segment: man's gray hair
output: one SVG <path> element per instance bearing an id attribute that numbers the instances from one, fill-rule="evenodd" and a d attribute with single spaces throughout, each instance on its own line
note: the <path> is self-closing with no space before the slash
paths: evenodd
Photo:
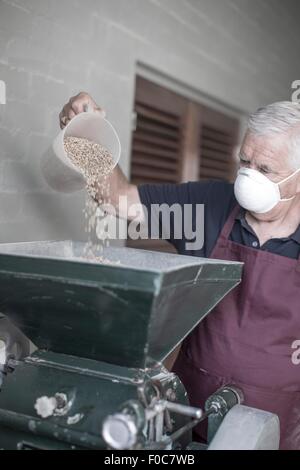
<path id="1" fill-rule="evenodd" d="M 290 154 L 292 166 L 294 170 L 300 168 L 300 104 L 295 102 L 287 101 L 283 101 L 274 103 L 258 109 L 257 111 L 250 116 L 248 123 L 248 131 L 256 135 L 263 136 L 278 134 L 283 134 L 289 141 Z"/>

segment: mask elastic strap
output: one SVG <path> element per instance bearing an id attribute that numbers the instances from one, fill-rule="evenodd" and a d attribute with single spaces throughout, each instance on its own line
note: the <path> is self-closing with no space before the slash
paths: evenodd
<path id="1" fill-rule="evenodd" d="M 288 198 L 280 199 L 280 202 L 287 202 L 292 200 L 297 196 L 295 196 Z"/>
<path id="2" fill-rule="evenodd" d="M 278 185 L 279 185 L 287 181 L 300 171 L 300 168 L 298 169 L 293 173 L 283 180 L 278 183 Z"/>
<path id="3" fill-rule="evenodd" d="M 283 180 L 278 183 L 278 185 L 279 185 L 287 181 L 300 171 L 300 168 L 298 169 L 293 173 Z M 294 195 L 293 197 L 280 199 L 280 202 L 287 202 L 293 200 L 296 196 Z"/>

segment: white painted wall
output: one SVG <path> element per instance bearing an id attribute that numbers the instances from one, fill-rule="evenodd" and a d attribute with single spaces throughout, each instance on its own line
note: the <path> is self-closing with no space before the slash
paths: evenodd
<path id="1" fill-rule="evenodd" d="M 134 79 L 137 61 L 185 86 L 195 94 L 200 93 L 245 113 L 271 101 L 291 98 L 290 86 L 292 81 L 300 78 L 300 61 L 299 57 L 300 33 L 298 22 L 300 7 L 298 0 L 175 0 L 0 0 L 0 80 L 5 80 L 7 87 L 7 104 L 0 107 L 0 241 L 71 238 L 76 239 L 84 237 L 82 215 L 83 197 L 81 193 L 69 196 L 54 193 L 47 188 L 40 173 L 39 164 L 40 157 L 58 131 L 58 112 L 69 96 L 81 90 L 88 90 L 107 111 L 109 117 L 119 132 L 123 148 L 122 167 L 128 173 L 131 135 L 131 114 L 134 96 Z"/>

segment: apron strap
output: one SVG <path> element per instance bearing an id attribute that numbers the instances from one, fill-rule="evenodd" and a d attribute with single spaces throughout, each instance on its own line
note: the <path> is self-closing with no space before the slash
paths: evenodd
<path id="1" fill-rule="evenodd" d="M 230 234 L 231 234 L 235 221 L 236 217 L 239 213 L 241 208 L 238 204 L 236 204 L 233 209 L 225 223 L 219 237 L 222 238 L 229 239 Z M 300 254 L 299 252 L 297 267 L 296 265 L 296 270 L 300 272 Z"/>
<path id="2" fill-rule="evenodd" d="M 236 204 L 233 209 L 224 225 L 222 230 L 220 234 L 220 238 L 222 237 L 228 239 L 230 235 L 234 225 L 236 216 L 237 216 L 240 211 L 241 207 L 237 204 Z"/>

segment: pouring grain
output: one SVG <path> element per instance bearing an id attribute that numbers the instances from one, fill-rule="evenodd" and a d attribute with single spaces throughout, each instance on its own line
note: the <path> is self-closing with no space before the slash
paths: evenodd
<path id="1" fill-rule="evenodd" d="M 67 154 L 73 164 L 79 168 L 83 175 L 86 181 L 88 190 L 93 197 L 95 190 L 95 183 L 99 182 L 112 171 L 114 164 L 113 158 L 108 150 L 98 143 L 89 140 L 85 138 L 79 138 L 77 137 L 69 136 L 64 138 L 64 147 Z"/>
<path id="2" fill-rule="evenodd" d="M 109 239 L 105 238 L 100 238 L 97 232 L 97 228 L 99 217 L 97 213 L 98 204 L 103 204 L 109 202 L 109 182 L 107 178 L 114 166 L 113 158 L 107 149 L 101 145 L 85 138 L 81 138 L 70 136 L 64 138 L 64 149 L 73 164 L 80 170 L 84 177 L 86 182 L 87 195 L 84 213 L 86 221 L 86 231 L 88 234 L 88 240 L 84 252 L 85 259 L 104 264 L 119 264 L 119 261 L 115 262 L 107 259 L 101 255 L 105 244 L 109 247 Z M 102 200 L 96 200 L 97 192 L 97 187 L 101 188 Z"/>

